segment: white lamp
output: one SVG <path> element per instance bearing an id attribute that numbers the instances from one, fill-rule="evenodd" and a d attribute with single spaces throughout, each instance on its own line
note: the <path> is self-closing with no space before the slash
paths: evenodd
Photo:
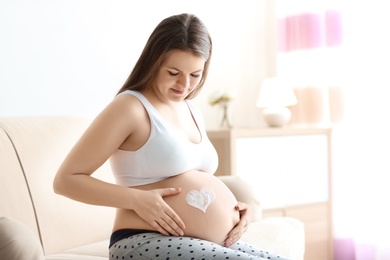
<path id="1" fill-rule="evenodd" d="M 292 88 L 285 79 L 275 77 L 265 78 L 262 84 L 260 89 L 258 99 L 256 105 L 259 107 L 263 108 L 263 115 L 266 122 L 269 126 L 274 127 L 280 127 L 286 125 L 290 121 L 291 117 L 291 112 L 288 106 L 296 105 L 297 101 L 296 97 Z"/>

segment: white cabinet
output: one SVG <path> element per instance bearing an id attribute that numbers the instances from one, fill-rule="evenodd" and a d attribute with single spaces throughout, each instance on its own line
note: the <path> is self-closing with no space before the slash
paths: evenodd
<path id="1" fill-rule="evenodd" d="M 325 135 L 317 134 L 315 135 L 279 136 L 251 137 L 236 138 L 236 173 L 245 178 L 250 179 L 255 186 L 260 198 L 262 198 L 264 209 L 281 207 L 293 205 L 323 201 L 327 201 L 329 197 L 328 184 L 328 169 L 327 138 Z"/>
<path id="2" fill-rule="evenodd" d="M 331 159 L 330 147 L 331 130 L 327 128 L 233 128 L 222 130 L 208 131 L 208 135 L 217 150 L 219 157 L 219 165 L 216 175 L 239 175 L 247 179 L 253 184 L 262 204 L 264 217 L 273 216 L 289 216 L 298 218 L 305 223 L 306 246 L 305 259 L 312 260 L 332 259 L 331 177 Z"/>

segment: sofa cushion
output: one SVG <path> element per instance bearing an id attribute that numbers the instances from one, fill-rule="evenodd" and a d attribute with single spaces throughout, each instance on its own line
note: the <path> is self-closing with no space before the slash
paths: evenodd
<path id="1" fill-rule="evenodd" d="M 82 260 L 107 260 L 109 255 L 109 251 L 108 247 L 109 243 L 109 240 L 105 240 L 99 242 L 90 244 L 88 245 L 75 248 L 58 253 L 52 255 L 48 255 L 46 256 L 46 260 L 55 260 L 59 259 L 64 260 L 75 260 L 73 259 Z"/>
<path id="2" fill-rule="evenodd" d="M 24 223 L 38 236 L 38 229 L 33 206 L 24 174 L 18 159 L 18 155 L 17 155 L 10 139 L 3 129 L 0 128 L 0 181 L 1 185 L 0 192 L 0 217 L 5 216 L 14 218 Z"/>
<path id="3" fill-rule="evenodd" d="M 21 222 L 12 218 L 4 217 L 0 217 L 0 259 L 15 260 L 27 259 L 32 260 L 40 260 L 45 259 L 41 245 L 38 238 L 31 230 L 31 229 Z"/>
<path id="4" fill-rule="evenodd" d="M 296 260 L 302 260 L 305 252 L 305 244 L 304 223 L 294 218 L 286 217 L 269 217 L 251 224 L 246 233 L 242 236 L 242 240 L 259 248 L 273 252 L 276 252 L 281 255 Z"/>
<path id="5" fill-rule="evenodd" d="M 237 200 L 238 201 L 246 203 L 252 206 L 252 207 L 254 211 L 253 221 L 257 221 L 261 219 L 261 209 L 260 202 L 255 195 L 255 194 L 251 185 L 246 180 L 241 177 L 237 175 L 232 176 L 231 175 L 227 176 L 218 176 L 232 192 L 235 196 Z"/>
<path id="6" fill-rule="evenodd" d="M 45 254 L 54 254 L 72 248 L 100 241 L 110 237 L 115 210 L 116 209 L 83 204 L 55 194 L 53 190 L 53 179 L 60 165 L 69 151 L 89 125 L 89 120 L 84 118 L 52 116 L 36 116 L 32 117 L 22 117 L 0 118 L 0 128 L 4 129 L 12 141 L 18 153 L 20 162 L 23 167 L 36 211 L 36 214 Z M 114 181 L 108 165 L 105 165 L 92 176 L 110 182 Z"/>

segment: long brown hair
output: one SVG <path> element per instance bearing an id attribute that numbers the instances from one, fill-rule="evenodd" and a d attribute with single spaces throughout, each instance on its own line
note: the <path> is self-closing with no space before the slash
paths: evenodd
<path id="1" fill-rule="evenodd" d="M 186 97 L 189 99 L 195 97 L 199 92 L 204 84 L 207 76 L 212 50 L 212 41 L 207 29 L 201 20 L 192 14 L 181 14 L 168 17 L 159 23 L 150 36 L 139 58 L 127 80 L 118 92 L 118 94 L 126 90 L 135 90 L 140 91 L 150 86 L 153 82 L 162 63 L 167 55 L 174 50 L 180 50 L 187 51 L 206 60 L 201 80 L 195 90 Z"/>

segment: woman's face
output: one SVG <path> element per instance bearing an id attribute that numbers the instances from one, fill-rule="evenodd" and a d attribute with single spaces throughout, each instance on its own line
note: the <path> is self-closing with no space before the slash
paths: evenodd
<path id="1" fill-rule="evenodd" d="M 153 86 L 154 90 L 159 96 L 172 101 L 180 101 L 185 99 L 198 85 L 202 78 L 205 61 L 203 58 L 193 55 L 192 53 L 179 50 L 175 50 L 168 54 L 165 60 L 162 64 L 159 70 Z"/>

